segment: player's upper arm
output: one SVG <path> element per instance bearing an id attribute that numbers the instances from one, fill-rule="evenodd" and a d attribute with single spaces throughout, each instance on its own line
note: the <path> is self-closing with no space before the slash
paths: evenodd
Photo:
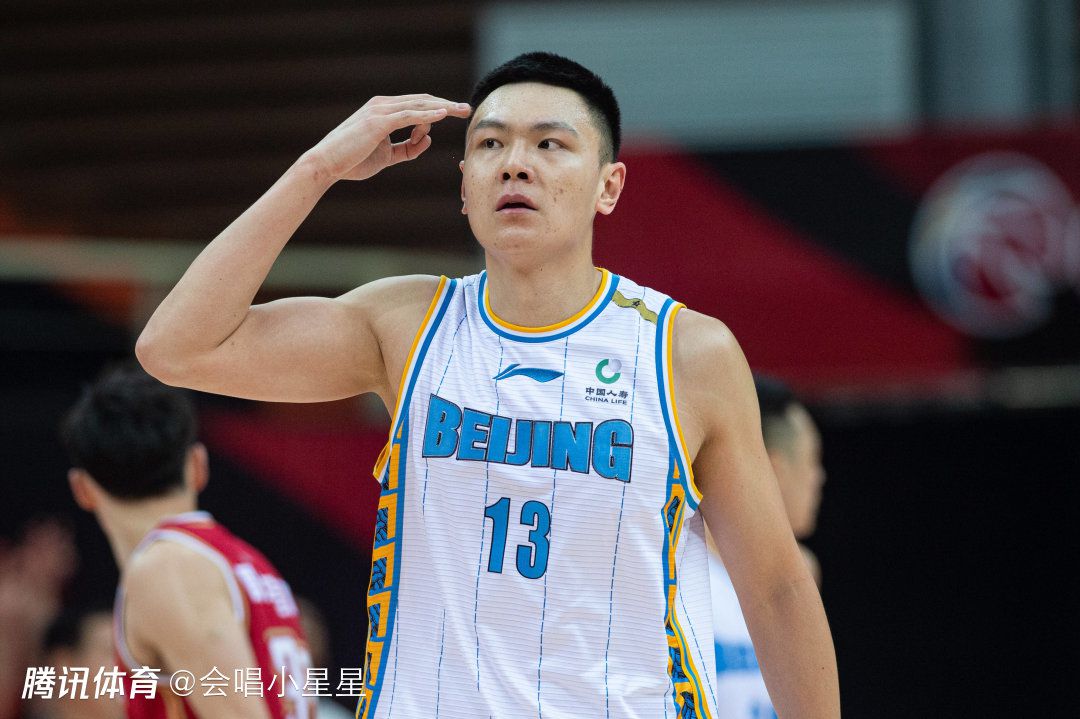
<path id="1" fill-rule="evenodd" d="M 268 719 L 270 715 L 265 700 L 233 691 L 236 670 L 259 667 L 242 616 L 239 620 L 222 570 L 214 561 L 190 548 L 173 542 L 157 542 L 150 547 L 129 567 L 125 581 L 125 630 L 131 648 L 139 661 L 155 664 L 164 677 L 177 670 L 188 670 L 195 676 L 196 690 L 186 699 L 200 717 L 234 717 L 240 719 Z M 199 681 L 216 670 L 230 681 L 222 696 L 205 696 Z"/>
<path id="2" fill-rule="evenodd" d="M 150 372 L 167 383 L 220 394 L 267 401 L 312 402 L 340 399 L 371 391 L 383 394 L 396 390 L 396 380 L 388 380 L 392 372 L 386 354 L 395 355 L 397 344 L 405 343 L 406 350 L 422 320 L 439 283 L 438 277 L 416 275 L 387 278 L 368 283 L 336 298 L 294 297 L 251 306 L 242 322 L 227 339 L 211 351 L 184 360 L 183 365 L 162 360 Z"/>
<path id="3" fill-rule="evenodd" d="M 674 334 L 673 360 L 677 402 L 684 417 L 684 430 L 692 452 L 696 448 L 693 464 L 695 483 L 702 494 L 700 508 L 742 601 L 764 601 L 767 595 L 806 570 L 794 539 L 772 467 L 763 442 L 757 398 L 749 366 L 734 336 L 721 321 L 686 309 L 679 314 Z"/>

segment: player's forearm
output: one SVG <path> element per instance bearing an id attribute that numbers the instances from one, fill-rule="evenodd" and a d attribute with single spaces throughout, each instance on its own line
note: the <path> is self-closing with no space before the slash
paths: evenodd
<path id="1" fill-rule="evenodd" d="M 194 360 L 221 345 L 242 323 L 257 292 L 286 243 L 333 182 L 318 161 L 309 154 L 299 159 L 270 189 L 214 239 L 199 255 L 155 311 L 138 339 L 136 353 L 146 369 L 163 380 L 182 383 Z"/>
<path id="2" fill-rule="evenodd" d="M 795 581 L 784 584 L 765 601 L 745 608 L 744 614 L 751 632 L 769 693 L 779 717 L 818 718 L 833 719 L 840 716 L 839 688 L 835 652 L 827 620 L 819 594 L 809 574 L 804 572 Z"/>

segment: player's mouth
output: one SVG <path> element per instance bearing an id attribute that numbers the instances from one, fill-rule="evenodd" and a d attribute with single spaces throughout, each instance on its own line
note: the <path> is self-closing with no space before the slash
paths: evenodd
<path id="1" fill-rule="evenodd" d="M 532 212 L 537 210 L 535 203 L 525 195 L 519 194 L 507 194 L 502 196 L 498 199 L 496 212 L 502 214 L 518 214 Z"/>

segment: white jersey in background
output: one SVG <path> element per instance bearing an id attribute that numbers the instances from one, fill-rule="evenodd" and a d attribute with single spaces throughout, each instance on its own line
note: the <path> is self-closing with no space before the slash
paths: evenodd
<path id="1" fill-rule="evenodd" d="M 716 688 L 718 710 L 716 716 L 723 719 L 777 719 L 764 682 L 736 593 L 726 569 L 717 557 L 710 555 L 710 565 L 717 679 Z"/>
<path id="2" fill-rule="evenodd" d="M 672 401 L 670 348 L 673 320 L 681 304 L 604 270 L 599 290 L 585 309 L 560 324 L 542 328 L 519 328 L 496 317 L 487 302 L 485 274 L 454 280 L 443 278 L 407 362 L 392 423 L 391 439 L 375 471 L 382 485 L 369 596 L 366 692 L 358 707 L 358 718 L 435 717 L 458 719 L 715 717 L 715 680 L 707 549 L 693 480 Z"/>

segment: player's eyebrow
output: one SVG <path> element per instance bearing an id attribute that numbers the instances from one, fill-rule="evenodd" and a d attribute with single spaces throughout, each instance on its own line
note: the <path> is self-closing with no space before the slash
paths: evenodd
<path id="1" fill-rule="evenodd" d="M 576 137 L 580 133 L 571 125 L 563 121 L 550 120 L 536 123 L 532 125 L 529 129 L 536 132 L 559 131 L 565 131 Z M 484 129 L 495 129 L 506 131 L 510 129 L 508 124 L 500 120 L 488 118 L 478 121 L 472 129 L 473 132 Z"/>

